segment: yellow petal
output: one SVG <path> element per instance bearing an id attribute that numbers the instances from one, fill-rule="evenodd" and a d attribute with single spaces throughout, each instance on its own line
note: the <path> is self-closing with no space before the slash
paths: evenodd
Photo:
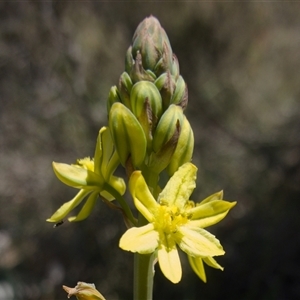
<path id="1" fill-rule="evenodd" d="M 160 194 L 158 198 L 158 202 L 170 206 L 174 205 L 181 209 L 182 209 L 188 201 L 191 194 L 196 186 L 196 182 L 195 184 L 197 170 L 196 166 L 190 163 L 185 163 L 176 171 Z"/>
<path id="2" fill-rule="evenodd" d="M 227 214 L 231 208 L 235 206 L 237 202 L 229 202 L 221 200 L 214 200 L 201 204 L 189 210 L 189 212 L 192 216 L 192 220 L 191 222 L 195 227 L 199 227 L 204 228 L 215 224 L 222 220 Z"/>
<path id="3" fill-rule="evenodd" d="M 103 146 L 106 146 L 104 145 L 103 144 L 103 135 L 105 135 L 105 132 L 109 131 L 107 127 L 102 127 L 99 131 L 98 135 L 95 149 L 94 162 L 94 169 L 95 173 L 99 174 L 102 172 L 100 171 L 103 159 Z"/>
<path id="4" fill-rule="evenodd" d="M 120 195 L 124 195 L 124 194 L 126 190 L 126 185 L 124 181 L 121 177 L 111 176 L 109 182 L 108 182 L 114 189 L 118 191 Z"/>
<path id="5" fill-rule="evenodd" d="M 216 268 L 214 269 L 219 269 L 223 271 L 224 268 L 218 264 L 214 258 L 212 257 L 204 257 L 203 260 L 205 263 L 211 267 Z"/>
<path id="6" fill-rule="evenodd" d="M 105 155 L 103 158 L 103 162 L 101 166 L 101 172 L 106 181 L 109 180 L 109 179 L 115 171 L 119 164 L 120 164 L 120 159 L 114 147 L 113 150 L 110 154 L 110 156 L 106 155 L 106 152 L 110 151 L 105 149 L 104 153 Z M 108 143 L 113 143 L 112 141 Z"/>
<path id="7" fill-rule="evenodd" d="M 77 216 L 68 218 L 68 221 L 72 222 L 77 221 L 81 221 L 87 218 L 90 214 L 95 205 L 98 196 L 98 192 L 93 192 L 88 198 L 86 202 Z"/>
<path id="8" fill-rule="evenodd" d="M 193 227 L 187 225 L 179 227 L 178 232 L 174 236 L 178 245 L 183 251 L 192 256 L 215 256 L 222 255 L 225 253 L 218 239 L 213 235 L 204 229 L 200 228 Z"/>
<path id="9" fill-rule="evenodd" d="M 223 198 L 223 190 L 220 191 L 209 196 L 200 202 L 199 204 L 203 204 L 214 200 L 222 200 Z"/>
<path id="10" fill-rule="evenodd" d="M 124 194 L 126 190 L 126 185 L 124 181 L 121 177 L 111 176 L 111 177 L 108 183 L 111 186 L 116 190 L 118 191 L 120 195 L 124 195 Z M 111 201 L 115 199 L 110 193 L 105 190 L 104 190 L 100 192 L 101 196 L 103 196 L 106 200 Z"/>
<path id="11" fill-rule="evenodd" d="M 177 248 L 174 240 L 163 235 L 162 237 L 161 235 L 160 245 L 158 249 L 158 260 L 160 268 L 165 277 L 174 283 L 178 283 L 181 279 L 182 275 L 182 270 L 179 256 Z"/>
<path id="12" fill-rule="evenodd" d="M 91 191 L 81 190 L 80 190 L 75 197 L 71 200 L 65 203 L 48 219 L 46 220 L 49 222 L 57 222 L 61 221 L 64 217 L 68 215 L 70 211 L 80 204 L 81 202 Z"/>
<path id="13" fill-rule="evenodd" d="M 201 257 L 193 257 L 189 255 L 188 254 L 188 259 L 191 266 L 193 270 L 198 276 L 202 281 L 206 283 L 206 275 L 202 259 Z"/>
<path id="14" fill-rule="evenodd" d="M 134 201 L 136 207 L 150 223 L 154 221 L 154 215 L 159 205 L 158 204 L 152 195 L 141 173 L 141 171 L 136 171 L 134 172 L 133 172 L 130 178 L 129 184 L 129 188 Z"/>
<path id="15" fill-rule="evenodd" d="M 95 173 L 82 167 L 78 166 L 61 163 L 57 163 L 53 162 L 53 168 L 55 173 L 59 180 L 60 180 L 67 185 L 71 186 L 75 188 L 95 189 L 96 188 L 101 189 L 103 185 L 103 178 Z"/>
<path id="16" fill-rule="evenodd" d="M 154 225 L 150 223 L 141 227 L 134 227 L 129 229 L 125 232 L 121 238 L 119 243 L 119 247 L 125 250 L 133 252 L 137 252 L 141 254 L 145 254 L 154 252 L 158 245 L 158 241 L 159 237 L 158 232 L 154 230 Z"/>
<path id="17" fill-rule="evenodd" d="M 115 150 L 110 131 L 108 127 L 102 127 L 99 132 L 96 145 L 94 161 L 95 163 L 95 173 L 101 174 L 106 181 L 108 181 L 120 162 L 117 154 Z"/>

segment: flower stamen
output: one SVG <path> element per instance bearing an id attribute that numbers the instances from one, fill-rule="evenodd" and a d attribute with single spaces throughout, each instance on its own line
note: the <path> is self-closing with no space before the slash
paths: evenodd
<path id="1" fill-rule="evenodd" d="M 155 228 L 156 228 L 162 231 L 167 234 L 174 234 L 178 231 L 178 227 L 182 226 L 188 222 L 188 219 L 185 213 L 180 213 L 178 207 L 174 206 L 170 207 L 165 205 L 161 205 L 158 209 L 154 224 Z"/>

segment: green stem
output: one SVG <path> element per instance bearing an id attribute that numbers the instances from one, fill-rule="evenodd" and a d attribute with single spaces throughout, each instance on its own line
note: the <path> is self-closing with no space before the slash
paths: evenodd
<path id="1" fill-rule="evenodd" d="M 149 170 L 150 169 L 145 168 L 142 172 L 142 173 L 149 188 L 151 192 L 155 199 L 157 198 L 158 194 L 158 182 L 159 176 L 158 174 L 154 172 Z"/>
<path id="2" fill-rule="evenodd" d="M 120 195 L 118 191 L 113 188 L 113 187 L 106 183 L 104 183 L 104 189 L 112 195 L 118 202 L 122 208 L 127 217 L 131 222 L 133 225 L 137 225 L 137 221 L 134 217 L 130 208 L 124 198 Z"/>
<path id="3" fill-rule="evenodd" d="M 142 254 L 136 253 L 134 256 L 134 300 L 152 300 L 153 289 L 154 269 L 154 262 L 155 254 Z M 150 171 L 149 169 L 145 168 L 142 172 L 146 182 L 151 192 L 155 198 L 157 198 L 158 188 L 158 174 Z M 138 226 L 144 226 L 149 222 L 142 216 L 144 215 L 139 214 L 138 222 Z"/>
<path id="4" fill-rule="evenodd" d="M 152 298 L 153 289 L 154 267 L 153 260 L 154 262 L 154 254 L 143 254 L 135 253 L 134 256 L 134 300 L 151 300 Z M 139 214 L 138 226 L 142 226 L 148 223 L 143 216 Z"/>

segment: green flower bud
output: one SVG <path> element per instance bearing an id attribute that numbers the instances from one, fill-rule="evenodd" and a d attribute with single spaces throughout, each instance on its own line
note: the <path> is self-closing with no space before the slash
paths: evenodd
<path id="1" fill-rule="evenodd" d="M 135 63 L 135 61 L 132 56 L 132 46 L 130 46 L 127 50 L 125 57 L 125 71 L 129 74 L 130 74 L 133 67 Z M 142 65 L 142 62 L 141 63 Z"/>
<path id="2" fill-rule="evenodd" d="M 177 57 L 174 53 L 173 55 L 172 62 L 172 72 L 171 72 L 177 82 L 177 80 L 178 78 L 180 73 L 179 64 Z"/>
<path id="3" fill-rule="evenodd" d="M 163 109 L 165 110 L 169 107 L 175 88 L 175 82 L 173 78 L 173 76 L 171 76 L 170 72 L 166 72 L 159 76 L 154 83 L 159 91 L 160 91 L 161 97 L 162 95 Z"/>
<path id="4" fill-rule="evenodd" d="M 132 86 L 133 85 L 130 77 L 127 72 L 123 72 L 119 80 L 119 90 L 121 101 L 124 105 L 130 109 L 130 94 Z"/>
<path id="5" fill-rule="evenodd" d="M 137 28 L 133 37 L 133 41 L 132 46 L 128 49 L 125 60 L 126 70 L 130 75 L 131 71 L 137 63 L 137 58 L 139 52 L 141 57 L 142 66 L 144 70 L 151 70 L 157 77 L 164 72 L 172 69 L 173 55 L 170 43 L 167 34 L 161 26 L 158 20 L 155 17 L 151 16 L 142 21 Z"/>
<path id="6" fill-rule="evenodd" d="M 151 104 L 152 112 L 157 116 L 155 117 L 160 117 L 162 110 L 161 96 L 158 90 L 154 84 L 148 81 L 140 81 L 133 86 L 130 98 L 131 108 L 132 106 L 132 112 L 138 117 L 143 109 L 144 103 L 146 98 L 149 98 L 148 99 Z"/>
<path id="7" fill-rule="evenodd" d="M 180 127 L 184 118 L 184 115 L 181 107 L 174 105 L 170 105 L 169 107 L 164 113 L 160 119 L 160 120 L 155 131 L 154 137 L 153 140 L 153 150 L 154 152 L 158 152 L 171 138 L 176 130 L 177 122 L 179 122 Z"/>
<path id="8" fill-rule="evenodd" d="M 172 98 L 171 101 L 172 104 L 175 104 L 180 106 L 184 109 L 183 110 L 186 108 L 188 100 L 188 91 L 187 86 L 182 76 L 179 76 L 179 77 L 176 83 L 176 87 Z"/>
<path id="9" fill-rule="evenodd" d="M 148 158 L 146 164 L 149 169 L 158 174 L 160 173 L 168 166 L 176 148 L 176 147 L 180 133 L 180 124 L 178 120 L 177 121 L 176 126 L 172 136 L 170 138 L 157 152 L 152 152 Z"/>
<path id="10" fill-rule="evenodd" d="M 159 173 L 163 170 L 168 166 L 176 148 L 180 134 L 182 124 L 184 117 L 181 106 L 170 105 L 166 112 L 162 116 L 155 131 L 152 147 L 153 151 L 150 155 L 147 164 L 149 168 L 158 173 Z"/>
<path id="11" fill-rule="evenodd" d="M 193 131 L 186 117 L 184 116 L 180 134 L 177 145 L 175 151 L 167 168 L 167 169 L 169 176 L 171 176 L 178 170 L 180 166 L 187 162 L 190 162 L 193 154 L 194 142 L 194 138 Z"/>
<path id="12" fill-rule="evenodd" d="M 131 106 L 133 114 L 135 115 L 142 126 L 144 130 L 147 141 L 148 148 L 152 147 L 151 146 L 152 140 L 152 132 L 161 116 L 162 112 L 162 101 L 161 96 L 158 90 L 155 85 L 151 82 L 147 81 L 140 81 L 135 84 L 132 89 L 130 99 Z"/>
<path id="13" fill-rule="evenodd" d="M 122 165 L 125 166 L 128 159 L 131 158 L 133 165 L 136 167 L 140 166 L 143 162 L 145 158 L 146 152 L 147 143 L 145 135 L 142 127 L 134 115 L 127 107 L 120 103 L 114 103 L 110 110 L 109 117 L 109 126 L 114 143 L 115 146 Z"/>
<path id="14" fill-rule="evenodd" d="M 145 80 L 153 82 L 156 78 L 156 75 L 150 70 L 145 70 L 143 67 L 142 62 L 142 58 L 140 53 L 138 52 L 135 60 L 131 70 L 130 71 L 130 75 L 132 79 L 132 82 L 135 83 L 139 81 Z"/>
<path id="15" fill-rule="evenodd" d="M 108 97 L 107 106 L 107 112 L 109 113 L 110 110 L 112 105 L 116 102 L 120 102 L 121 100 L 119 96 L 119 94 L 118 90 L 116 86 L 112 86 L 114 87 L 111 87 Z"/>
<path id="16" fill-rule="evenodd" d="M 143 59 L 143 64 L 146 69 L 154 70 L 154 69 L 158 62 L 162 58 L 161 54 L 167 51 L 171 59 L 172 55 L 172 51 L 169 40 L 165 31 L 161 26 L 158 20 L 155 17 L 151 16 L 142 21 L 137 28 L 133 37 L 133 54 L 136 54 L 136 50 L 141 52 Z"/>

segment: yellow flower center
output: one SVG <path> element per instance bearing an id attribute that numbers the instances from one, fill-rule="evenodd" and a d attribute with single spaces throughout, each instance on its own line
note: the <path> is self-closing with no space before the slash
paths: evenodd
<path id="1" fill-rule="evenodd" d="M 186 223 L 187 223 L 188 219 L 187 215 L 185 213 L 181 213 L 176 205 L 171 207 L 165 205 L 161 205 L 158 209 L 157 214 L 155 218 L 154 226 L 159 230 L 161 230 L 167 234 L 176 233 L 178 227 Z"/>
<path id="2" fill-rule="evenodd" d="M 85 169 L 92 171 L 94 171 L 94 160 L 89 157 L 86 157 L 82 159 L 77 159 L 77 165 L 78 165 L 84 168 Z"/>

